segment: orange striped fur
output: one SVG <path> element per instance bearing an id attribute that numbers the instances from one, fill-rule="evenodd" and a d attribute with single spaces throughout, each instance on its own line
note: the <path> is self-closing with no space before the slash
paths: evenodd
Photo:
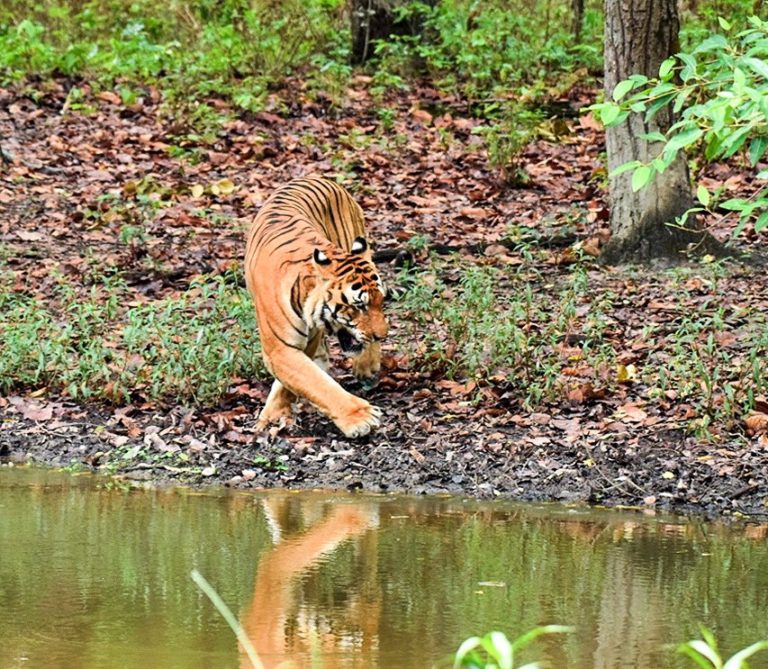
<path id="1" fill-rule="evenodd" d="M 256 216 L 248 234 L 245 263 L 246 282 L 255 305 L 264 361 L 275 380 L 257 424 L 262 429 L 272 422 L 292 419 L 292 405 L 298 397 L 306 399 L 331 419 L 347 437 L 362 437 L 380 424 L 381 411 L 365 400 L 346 391 L 327 372 L 328 358 L 325 340 L 328 334 L 337 334 L 343 350 L 354 354 L 353 371 L 364 384 L 376 379 L 380 366 L 380 340 L 387 334 L 388 326 L 383 312 L 384 288 L 373 261 L 366 237 L 362 210 L 346 190 L 334 182 L 320 176 L 294 180 L 273 193 Z"/>

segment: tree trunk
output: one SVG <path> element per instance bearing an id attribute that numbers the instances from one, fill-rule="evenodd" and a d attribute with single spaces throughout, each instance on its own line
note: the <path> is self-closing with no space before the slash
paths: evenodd
<path id="1" fill-rule="evenodd" d="M 374 53 L 374 41 L 386 39 L 392 35 L 416 35 L 421 33 L 422 21 L 418 14 L 409 16 L 405 18 L 397 18 L 395 8 L 408 4 L 406 0 L 351 0 L 352 60 L 353 64 L 361 64 L 367 61 Z M 424 4 L 434 6 L 438 0 L 428 0 Z"/>
<path id="2" fill-rule="evenodd" d="M 652 182 L 637 192 L 631 190 L 631 170 L 609 179 L 610 223 L 612 235 L 602 254 L 602 260 L 609 264 L 636 262 L 647 263 L 658 258 L 680 262 L 690 254 L 722 254 L 722 247 L 700 227 L 694 217 L 690 216 L 684 229 L 668 225 L 694 205 L 686 158 L 681 151 L 675 162 L 662 174 L 658 174 Z M 605 0 L 605 94 L 609 100 L 616 83 L 636 73 L 657 77 L 660 64 L 678 50 L 679 17 L 676 0 Z M 673 122 L 670 107 L 662 110 L 648 123 L 642 114 L 632 114 L 620 125 L 607 128 L 606 139 L 609 173 L 626 162 L 636 160 L 647 162 L 657 156 L 660 150 L 660 144 L 646 142 L 641 135 L 656 131 L 665 132 Z"/>
<path id="3" fill-rule="evenodd" d="M 579 44 L 581 41 L 581 34 L 583 22 L 584 6 L 584 0 L 571 0 L 572 12 L 572 21 L 571 30 L 574 44 Z"/>

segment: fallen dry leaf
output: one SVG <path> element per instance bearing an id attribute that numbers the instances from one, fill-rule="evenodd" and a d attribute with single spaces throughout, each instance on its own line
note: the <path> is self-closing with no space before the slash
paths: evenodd
<path id="1" fill-rule="evenodd" d="M 648 416 L 646 411 L 634 404 L 630 403 L 626 403 L 618 408 L 616 411 L 616 417 L 629 422 L 642 422 L 646 420 Z"/>
<path id="2" fill-rule="evenodd" d="M 464 396 L 469 394 L 474 391 L 477 385 L 474 381 L 469 381 L 465 383 L 462 383 L 446 379 L 438 381 L 435 385 L 438 387 L 449 391 L 452 396 Z"/>
<path id="3" fill-rule="evenodd" d="M 411 111 L 411 117 L 416 121 L 425 125 L 428 125 L 432 123 L 433 117 L 430 113 L 424 110 L 419 109 L 415 109 Z"/>
<path id="4" fill-rule="evenodd" d="M 751 436 L 756 436 L 768 433 L 768 414 L 757 412 L 751 412 L 745 419 L 747 434 Z"/>

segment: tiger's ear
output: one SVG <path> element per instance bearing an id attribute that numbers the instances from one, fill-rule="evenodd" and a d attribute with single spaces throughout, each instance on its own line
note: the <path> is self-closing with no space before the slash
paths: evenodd
<path id="1" fill-rule="evenodd" d="M 316 264 L 324 266 L 330 265 L 332 261 L 328 257 L 321 249 L 315 248 L 313 252 L 313 259 Z"/>
<path id="2" fill-rule="evenodd" d="M 351 253 L 356 254 L 360 254 L 365 253 L 368 249 L 368 245 L 366 239 L 363 237 L 357 237 L 353 242 L 351 248 Z"/>

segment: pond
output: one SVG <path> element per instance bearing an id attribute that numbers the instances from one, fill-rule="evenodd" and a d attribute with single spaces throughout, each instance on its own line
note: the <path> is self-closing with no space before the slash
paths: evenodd
<path id="1" fill-rule="evenodd" d="M 761 525 L 713 523 L 637 512 L 476 501 L 454 498 L 421 498 L 316 492 L 145 489 L 98 477 L 15 467 L 0 467 L 0 667 L 165 668 L 250 667 L 225 621 L 190 578 L 192 568 L 199 570 L 234 612 L 267 667 L 393 669 L 428 668 L 452 652 L 465 637 L 499 628 L 513 637 L 540 624 L 574 624 L 574 633 L 540 638 L 523 657 L 563 669 L 642 669 L 695 666 L 668 646 L 696 636 L 700 622 L 714 629 L 726 652 L 768 636 L 768 529 Z M 768 657 L 756 656 L 750 667 L 768 667 Z"/>

